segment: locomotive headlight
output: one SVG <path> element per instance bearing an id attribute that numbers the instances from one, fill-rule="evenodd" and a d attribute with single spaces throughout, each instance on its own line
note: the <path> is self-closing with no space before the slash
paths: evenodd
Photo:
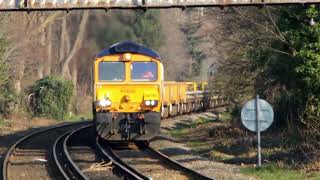
<path id="1" fill-rule="evenodd" d="M 151 102 L 150 100 L 146 100 L 145 103 L 146 106 L 150 106 Z"/>
<path id="2" fill-rule="evenodd" d="M 159 103 L 155 100 L 146 100 L 145 103 L 146 106 L 157 106 L 157 103 Z"/>
<path id="3" fill-rule="evenodd" d="M 126 61 L 130 61 L 132 59 L 132 55 L 129 53 L 125 53 L 123 56 L 123 60 Z"/>
<path id="4" fill-rule="evenodd" d="M 103 99 L 99 101 L 99 105 L 103 107 L 109 106 L 113 103 L 108 99 Z"/>

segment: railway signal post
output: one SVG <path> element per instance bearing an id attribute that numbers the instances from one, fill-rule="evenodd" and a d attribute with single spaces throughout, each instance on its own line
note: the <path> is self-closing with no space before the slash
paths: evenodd
<path id="1" fill-rule="evenodd" d="M 259 95 L 257 95 L 256 98 L 251 100 L 244 105 L 241 111 L 241 115 L 242 123 L 247 129 L 253 132 L 257 132 L 257 136 L 258 160 L 258 167 L 262 166 L 261 165 L 261 143 L 260 132 L 266 130 L 272 124 L 274 116 L 274 113 L 272 108 L 270 104 L 266 101 L 262 99 L 259 99 Z"/>

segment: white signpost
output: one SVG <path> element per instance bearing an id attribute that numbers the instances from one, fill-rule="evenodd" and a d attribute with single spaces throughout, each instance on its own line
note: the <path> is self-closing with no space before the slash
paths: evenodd
<path id="1" fill-rule="evenodd" d="M 260 168 L 261 164 L 261 159 L 260 132 L 266 130 L 272 124 L 274 116 L 274 113 L 272 108 L 270 104 L 266 101 L 262 99 L 259 99 L 259 95 L 257 95 L 256 98 L 251 100 L 244 105 L 241 111 L 241 115 L 242 123 L 249 131 L 257 132 L 258 160 L 258 165 Z"/>

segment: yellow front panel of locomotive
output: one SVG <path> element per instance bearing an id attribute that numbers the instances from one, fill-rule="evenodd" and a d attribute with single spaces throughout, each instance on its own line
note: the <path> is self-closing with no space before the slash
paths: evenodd
<path id="1" fill-rule="evenodd" d="M 158 68 L 158 80 L 151 82 L 137 82 L 131 80 L 131 62 L 139 62 L 151 61 L 156 63 L 160 68 L 160 62 L 149 57 L 137 54 L 132 54 L 130 61 L 124 61 L 125 65 L 125 79 L 121 82 L 106 82 L 98 80 L 98 66 L 101 61 L 121 61 L 121 55 L 106 56 L 95 61 L 95 71 L 94 75 L 95 79 L 95 100 L 108 99 L 112 101 L 112 105 L 104 109 L 111 112 L 142 112 L 151 110 L 152 111 L 160 112 L 161 106 L 161 95 L 160 93 L 161 89 L 162 69 Z M 146 106 L 145 103 L 146 100 L 154 100 L 158 103 L 154 106 Z M 100 111 L 99 107 L 96 111 Z"/>
<path id="2" fill-rule="evenodd" d="M 108 109 L 112 112 L 141 112 L 149 110 L 160 112 L 160 96 L 159 85 L 141 84 L 130 84 L 124 85 L 108 84 L 110 85 L 104 84 L 100 84 L 102 85 L 97 85 L 97 99 L 101 99 L 106 98 L 111 100 L 112 104 Z M 153 107 L 149 107 L 145 105 L 145 100 L 154 100 L 158 101 L 157 106 Z"/>

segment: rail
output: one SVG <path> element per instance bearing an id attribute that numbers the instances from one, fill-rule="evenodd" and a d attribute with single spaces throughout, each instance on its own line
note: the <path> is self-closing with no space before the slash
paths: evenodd
<path id="1" fill-rule="evenodd" d="M 30 11 L 35 10 L 39 11 L 48 10 L 67 10 L 67 11 L 79 9 L 101 9 L 105 10 L 112 9 L 150 9 L 155 8 L 160 9 L 175 8 L 179 8 L 186 9 L 184 8 L 205 7 L 212 7 L 219 6 L 217 7 L 230 6 L 255 6 L 272 5 L 295 4 L 301 4 L 320 3 L 320 0 L 249 0 L 251 1 L 245 0 L 111 0 L 88 0 L 84 1 L 72 0 L 67 1 L 61 0 L 0 0 L 0 11 Z"/>
<path id="2" fill-rule="evenodd" d="M 104 149 L 103 145 L 100 144 L 99 139 L 100 138 L 96 138 L 96 148 L 104 159 L 105 161 L 110 160 L 112 163 L 114 165 L 125 173 L 130 179 L 145 180 L 149 180 L 150 178 L 144 175 L 140 172 L 133 168 L 123 161 L 118 157 L 114 154 L 112 152 L 110 147 L 105 147 Z"/>
<path id="3" fill-rule="evenodd" d="M 92 123 L 89 121 L 85 121 L 83 122 L 79 122 L 66 124 L 58 125 L 51 127 L 50 127 L 37 131 L 25 136 L 20 139 L 10 147 L 10 148 L 6 153 L 5 157 L 2 163 L 3 164 L 2 169 L 2 178 L 0 178 L 0 179 L 7 180 L 8 172 L 7 174 L 8 169 L 8 165 L 10 162 L 10 157 L 13 153 L 16 148 L 21 144 L 26 141 L 34 137 L 35 136 L 46 132 L 49 131 L 57 129 L 62 128 L 78 125 Z"/>
<path id="4" fill-rule="evenodd" d="M 180 163 L 172 159 L 160 152 L 152 148 L 145 143 L 144 142 L 140 142 L 135 144 L 142 149 L 144 149 L 147 151 L 148 151 L 158 158 L 160 158 L 158 159 L 172 168 L 178 171 L 181 171 L 188 175 L 193 179 L 202 180 L 213 180 L 216 178 L 209 177 L 202 174 L 196 171 L 186 167 Z"/>
<path id="5" fill-rule="evenodd" d="M 72 159 L 68 150 L 68 144 L 71 143 L 70 140 L 73 135 L 74 137 L 74 134 L 92 127 L 94 125 L 87 125 L 76 130 L 72 130 L 64 134 L 58 138 L 55 142 L 53 146 L 53 150 L 52 151 L 55 163 L 59 170 L 59 171 L 65 179 L 90 180 L 89 179 L 84 173 L 83 175 L 83 173 Z"/>

